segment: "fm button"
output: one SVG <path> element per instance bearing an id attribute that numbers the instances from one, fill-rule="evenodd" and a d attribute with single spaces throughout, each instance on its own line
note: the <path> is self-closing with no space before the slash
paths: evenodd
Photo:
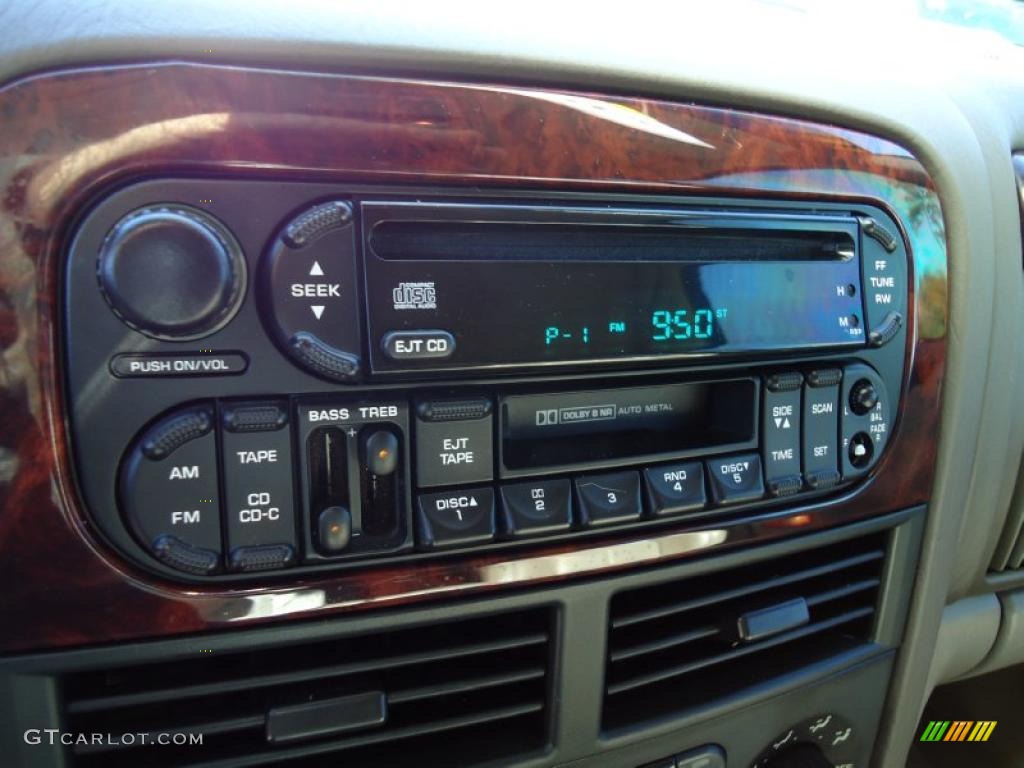
<path id="1" fill-rule="evenodd" d="M 138 440 L 126 460 L 120 479 L 120 495 L 125 514 L 134 533 L 142 545 L 158 559 L 174 569 L 196 575 L 210 575 L 220 568 L 221 536 L 217 461 L 213 409 L 207 404 L 177 410 L 150 427 Z"/>
<path id="2" fill-rule="evenodd" d="M 452 334 L 443 330 L 417 330 L 413 331 L 395 331 L 385 334 L 381 341 L 381 345 L 384 352 L 390 359 L 397 361 L 437 360 L 449 358 L 454 353 L 456 344 Z"/>

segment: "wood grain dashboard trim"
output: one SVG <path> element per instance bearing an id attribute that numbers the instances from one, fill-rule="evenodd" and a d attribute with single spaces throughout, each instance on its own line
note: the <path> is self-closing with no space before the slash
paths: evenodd
<path id="1" fill-rule="evenodd" d="M 178 63 L 88 69 L 42 74 L 0 88 L 0 582 L 8 593 L 0 651 L 11 652 L 207 631 L 295 616 L 314 616 L 597 574 L 827 527 L 927 502 L 932 487 L 947 332 L 947 266 L 942 214 L 934 185 L 923 165 L 901 146 L 863 133 L 799 120 L 686 104 L 517 87 L 298 73 Z M 838 500 L 790 509 L 752 523 L 690 525 L 661 532 L 614 536 L 586 543 L 410 566 L 374 566 L 358 572 L 308 580 L 297 586 L 263 589 L 196 588 L 158 582 L 121 559 L 99 539 L 79 505 L 69 458 L 61 378 L 58 282 L 69 231 L 84 205 L 114 184 L 157 174 L 445 184 L 462 186 L 857 200 L 884 206 L 900 221 L 911 248 L 914 274 L 903 403 L 887 456 L 868 485 Z"/>

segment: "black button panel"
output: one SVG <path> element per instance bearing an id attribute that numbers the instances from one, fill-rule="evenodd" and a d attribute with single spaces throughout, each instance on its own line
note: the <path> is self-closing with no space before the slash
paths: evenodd
<path id="1" fill-rule="evenodd" d="M 507 430 L 497 391 L 411 400 L 399 394 L 389 399 L 313 398 L 202 402 L 176 409 L 143 430 L 125 456 L 119 484 L 122 512 L 143 549 L 170 568 L 193 576 L 254 573 L 336 561 L 356 561 L 410 552 L 461 549 L 663 521 L 697 519 L 738 512 L 767 498 L 777 505 L 832 488 L 866 474 L 877 463 L 889 436 L 893 407 L 881 376 L 864 364 L 840 366 L 774 371 L 763 376 L 754 432 L 759 438 L 723 453 L 600 468 L 599 464 L 533 477 L 508 471 L 495 447 Z M 565 438 L 572 441 L 596 439 L 589 435 Z M 644 408 L 629 402 L 630 413 Z"/>

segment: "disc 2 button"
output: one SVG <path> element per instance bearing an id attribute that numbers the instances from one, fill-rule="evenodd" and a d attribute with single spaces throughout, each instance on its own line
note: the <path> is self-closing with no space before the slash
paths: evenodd
<path id="1" fill-rule="evenodd" d="M 581 521 L 587 526 L 600 526 L 639 519 L 642 513 L 639 472 L 633 471 L 594 475 L 589 475 L 576 478 L 575 483 L 579 504 Z"/>
<path id="2" fill-rule="evenodd" d="M 698 461 L 647 468 L 644 472 L 645 485 L 652 512 L 659 516 L 695 511 L 705 508 L 706 500 L 702 464 Z"/>
<path id="3" fill-rule="evenodd" d="M 488 487 L 427 494 L 421 494 L 418 498 L 418 526 L 420 547 L 427 549 L 467 545 L 492 541 L 495 533 L 494 491 Z"/>
<path id="4" fill-rule="evenodd" d="M 569 480 L 561 479 L 503 485 L 501 489 L 502 515 L 505 531 L 515 537 L 520 537 L 569 531 L 571 523 L 571 490 Z"/>

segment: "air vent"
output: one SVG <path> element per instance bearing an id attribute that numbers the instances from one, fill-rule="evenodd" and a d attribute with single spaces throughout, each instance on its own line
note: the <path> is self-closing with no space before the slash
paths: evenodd
<path id="1" fill-rule="evenodd" d="M 1008 515 L 998 543 L 991 560 L 988 570 L 993 573 L 1000 573 L 1006 571 L 1017 571 L 1024 568 L 1024 506 L 1021 502 L 1021 492 L 1024 487 L 1018 480 L 1017 495 Z"/>
<path id="2" fill-rule="evenodd" d="M 1024 565 L 1024 511 L 1018 506 L 1014 506 L 1011 510 L 990 564 L 989 571 L 995 573 L 1020 570 Z"/>
<path id="3" fill-rule="evenodd" d="M 728 570 L 615 594 L 611 604 L 603 728 L 613 730 L 706 704 L 871 642 L 885 556 L 885 537 L 878 535 Z"/>
<path id="4" fill-rule="evenodd" d="M 76 673 L 63 680 L 66 728 L 76 733 L 133 734 L 202 733 L 202 745 L 163 745 L 117 744 L 118 739 L 73 747 L 71 764 L 79 768 L 131 766 L 319 766 L 327 764 L 353 766 L 463 766 L 545 750 L 549 742 L 549 687 L 552 652 L 550 610 L 532 610 L 358 636 L 235 652 L 201 654 L 192 658 Z"/>

